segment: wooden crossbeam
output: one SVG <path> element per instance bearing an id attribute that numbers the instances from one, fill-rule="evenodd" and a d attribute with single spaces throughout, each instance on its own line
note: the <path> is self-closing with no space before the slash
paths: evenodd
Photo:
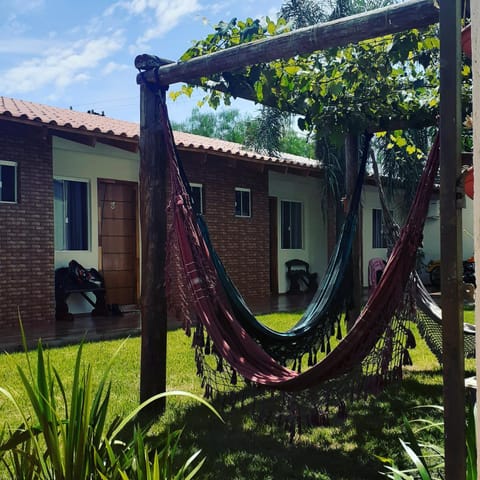
<path id="1" fill-rule="evenodd" d="M 210 76 L 216 73 L 235 70 L 251 65 L 283 59 L 358 42 L 364 40 L 416 28 L 422 28 L 438 22 L 439 14 L 436 0 L 409 0 L 409 1 L 364 13 L 295 30 L 295 31 L 259 40 L 191 59 L 185 62 L 178 62 L 150 69 L 137 75 L 137 84 L 154 83 L 165 86 L 179 82 L 191 83 L 196 79 Z"/>

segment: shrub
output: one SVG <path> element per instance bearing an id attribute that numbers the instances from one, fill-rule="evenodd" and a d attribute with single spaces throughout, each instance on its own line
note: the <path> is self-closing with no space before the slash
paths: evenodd
<path id="1" fill-rule="evenodd" d="M 74 480 L 93 479 L 109 480 L 134 478 L 140 480 L 170 479 L 175 480 L 194 478 L 204 461 L 198 451 L 176 468 L 179 441 L 183 430 L 177 430 L 156 438 L 148 436 L 148 425 L 142 427 L 138 424 L 137 415 L 143 408 L 162 397 L 174 395 L 193 398 L 205 405 L 220 418 L 219 414 L 203 399 L 187 392 L 175 391 L 158 394 L 140 405 L 124 418 L 117 417 L 108 422 L 108 408 L 110 399 L 111 385 L 108 379 L 112 366 L 112 358 L 96 388 L 93 381 L 93 373 L 90 366 L 82 367 L 82 345 L 78 346 L 70 398 L 58 372 L 50 362 L 40 342 L 37 349 L 37 364 L 34 370 L 27 355 L 27 372 L 17 365 L 17 369 L 26 392 L 31 412 L 22 407 L 7 389 L 0 387 L 0 392 L 15 406 L 22 419 L 22 424 L 14 430 L 6 424 L 0 436 L 0 454 L 7 473 L 12 479 L 37 479 Z"/>

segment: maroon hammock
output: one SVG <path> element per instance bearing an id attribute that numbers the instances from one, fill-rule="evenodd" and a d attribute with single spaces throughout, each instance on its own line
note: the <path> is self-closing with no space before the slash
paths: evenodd
<path id="1" fill-rule="evenodd" d="M 405 225 L 394 248 L 379 282 L 352 328 L 344 338 L 323 360 L 301 374 L 284 367 L 266 353 L 236 320 L 229 306 L 216 275 L 208 250 L 197 225 L 187 192 L 180 174 L 172 132 L 168 120 L 166 105 L 163 104 L 162 120 L 170 172 L 171 192 L 171 207 L 173 215 L 172 232 L 177 241 L 169 240 L 169 246 L 176 249 L 193 301 L 192 308 L 197 319 L 205 328 L 213 343 L 218 354 L 239 374 L 249 381 L 286 391 L 297 391 L 312 387 L 347 372 L 359 364 L 368 355 L 385 331 L 387 322 L 380 320 L 392 318 L 403 298 L 404 291 L 415 263 L 417 249 L 422 239 L 422 231 L 439 162 L 439 142 L 437 136 L 432 147 Z M 170 257 L 176 255 L 170 251 Z"/>

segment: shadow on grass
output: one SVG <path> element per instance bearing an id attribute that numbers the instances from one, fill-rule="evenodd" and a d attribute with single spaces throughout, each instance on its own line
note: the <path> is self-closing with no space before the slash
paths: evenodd
<path id="1" fill-rule="evenodd" d="M 256 400 L 255 411 L 249 406 L 223 409 L 218 402 L 216 406 L 226 423 L 219 422 L 203 407 L 193 405 L 183 409 L 174 404 L 169 405 L 169 420 L 165 422 L 173 428 L 185 425 L 185 430 L 180 443 L 186 455 L 200 449 L 207 460 L 198 478 L 207 479 L 264 480 L 272 479 L 344 480 L 367 480 L 386 478 L 378 473 L 384 468 L 375 455 L 390 457 L 401 463 L 399 439 L 402 435 L 402 414 L 412 418 L 412 407 L 423 405 L 442 404 L 441 371 L 417 372 L 407 374 L 403 382 L 391 386 L 379 396 L 353 402 L 349 405 L 347 418 L 342 420 L 331 415 L 329 427 L 311 427 L 303 429 L 302 434 L 296 436 L 293 443 L 289 443 L 289 434 L 282 425 L 274 425 L 258 415 L 258 413 L 278 410 L 279 398 L 271 397 Z"/>

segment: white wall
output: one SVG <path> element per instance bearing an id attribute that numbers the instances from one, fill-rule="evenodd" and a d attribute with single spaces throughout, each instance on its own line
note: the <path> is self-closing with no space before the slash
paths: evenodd
<path id="1" fill-rule="evenodd" d="M 431 217 L 426 220 L 424 231 L 424 251 L 425 255 L 424 260 L 427 264 L 431 260 L 440 260 L 440 216 L 435 217 Z M 473 202 L 470 198 L 466 197 L 465 204 L 465 208 L 462 209 L 463 239 L 463 259 L 466 259 L 472 256 L 474 252 L 473 227 Z"/>
<path id="2" fill-rule="evenodd" d="M 377 257 L 386 259 L 386 249 L 372 249 L 372 214 L 371 212 L 373 208 L 381 208 L 376 187 L 369 186 L 364 188 L 364 192 L 362 197 L 363 215 L 363 276 L 364 286 L 368 286 L 368 263 L 371 258 Z M 430 260 L 440 260 L 440 214 L 438 194 L 435 194 L 430 203 L 429 211 L 425 222 L 423 234 L 423 261 L 426 265 Z M 467 259 L 473 255 L 474 248 L 473 243 L 473 201 L 466 196 L 465 207 L 462 211 L 463 233 L 463 259 Z M 393 204 L 393 211 L 395 219 L 401 226 L 403 223 L 398 205 L 400 200 Z M 425 282 L 429 282 L 428 274 L 424 272 L 420 272 L 422 278 Z"/>
<path id="3" fill-rule="evenodd" d="M 55 251 L 55 268 L 68 266 L 69 261 L 74 259 L 87 268 L 98 268 L 99 264 L 98 237 L 98 210 L 97 179 L 102 178 L 138 182 L 139 155 L 102 144 L 98 144 L 94 147 L 90 147 L 53 136 L 53 171 L 54 177 L 64 178 L 74 180 L 87 180 L 89 184 L 90 200 L 89 210 L 90 226 L 89 251 Z M 79 295 L 72 295 L 68 300 L 69 308 L 72 313 L 90 312 L 93 308 Z"/>
<path id="4" fill-rule="evenodd" d="M 288 288 L 286 277 L 285 261 L 297 258 L 306 261 L 310 264 L 311 272 L 317 272 L 320 280 L 325 271 L 328 259 L 327 254 L 327 233 L 325 216 L 321 202 L 321 182 L 318 178 L 273 172 L 269 172 L 269 195 L 278 198 L 278 215 L 277 219 L 278 231 L 278 268 L 279 276 L 278 281 L 279 293 L 285 293 Z M 281 222 L 280 200 L 301 202 L 303 206 L 304 245 L 302 249 L 281 249 L 281 234 L 280 230 Z"/>

